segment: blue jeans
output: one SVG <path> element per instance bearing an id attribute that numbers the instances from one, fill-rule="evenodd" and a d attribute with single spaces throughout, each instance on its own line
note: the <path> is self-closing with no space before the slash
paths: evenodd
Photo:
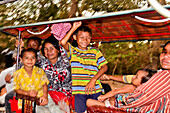
<path id="1" fill-rule="evenodd" d="M 11 110 L 11 106 L 9 102 L 10 99 L 13 99 L 14 94 L 14 90 L 10 92 L 6 95 L 5 100 L 5 105 L 6 113 L 12 113 Z"/>
<path id="2" fill-rule="evenodd" d="M 75 112 L 77 113 L 81 113 L 85 112 L 85 111 L 87 108 L 86 103 L 87 99 L 93 99 L 97 100 L 98 96 L 102 94 L 101 92 L 98 93 L 90 95 L 82 94 L 76 94 L 75 97 Z"/>

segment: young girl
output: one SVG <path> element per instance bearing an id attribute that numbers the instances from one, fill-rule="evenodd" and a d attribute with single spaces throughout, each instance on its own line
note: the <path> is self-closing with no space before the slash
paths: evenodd
<path id="1" fill-rule="evenodd" d="M 16 93 L 30 96 L 31 97 L 35 97 L 40 98 L 40 105 L 47 105 L 48 103 L 48 90 L 47 85 L 49 82 L 44 71 L 42 69 L 35 66 L 34 66 L 37 59 L 37 53 L 33 48 L 30 48 L 22 50 L 21 55 L 21 60 L 23 63 L 23 67 L 15 72 L 14 71 L 13 77 L 14 75 L 14 89 Z"/>
<path id="2" fill-rule="evenodd" d="M 114 105 L 114 100 L 111 98 L 109 97 L 112 97 L 116 95 L 116 94 L 125 93 L 132 93 L 135 89 L 135 88 L 143 83 L 144 83 L 149 80 L 152 76 L 152 75 L 156 73 L 156 71 L 149 69 L 139 69 L 136 74 L 136 75 L 133 76 L 131 82 L 132 84 L 131 85 L 127 85 L 121 88 L 113 90 L 109 92 L 104 95 L 100 95 L 98 98 L 98 100 L 88 99 L 86 103 L 88 107 L 94 105 L 99 105 L 108 107 Z M 105 78 L 110 78 L 109 75 L 105 75 Z"/>

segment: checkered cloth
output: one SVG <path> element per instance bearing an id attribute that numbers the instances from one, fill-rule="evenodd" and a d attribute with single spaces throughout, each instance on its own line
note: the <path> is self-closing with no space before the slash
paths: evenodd
<path id="1" fill-rule="evenodd" d="M 58 24 L 53 24 L 51 28 L 51 32 L 57 40 L 61 40 L 63 37 L 64 39 L 64 37 L 69 30 L 70 30 L 71 26 L 71 24 L 69 23 L 56 23 Z"/>

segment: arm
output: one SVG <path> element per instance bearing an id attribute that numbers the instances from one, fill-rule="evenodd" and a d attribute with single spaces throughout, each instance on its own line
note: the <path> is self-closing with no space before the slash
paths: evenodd
<path id="1" fill-rule="evenodd" d="M 25 91 L 20 89 L 14 89 L 14 90 L 16 93 L 29 96 L 29 91 Z"/>
<path id="2" fill-rule="evenodd" d="M 99 101 L 103 101 L 108 98 L 111 97 L 115 96 L 116 94 L 125 93 L 132 93 L 136 87 L 133 85 L 127 85 L 121 88 L 110 91 L 104 95 L 100 95 L 98 98 Z"/>
<path id="3" fill-rule="evenodd" d="M 17 48 L 19 44 L 20 46 L 19 50 L 20 50 L 19 54 L 21 54 L 21 50 L 22 51 L 24 47 L 24 43 L 21 37 L 20 41 L 20 43 L 17 36 L 15 43 L 15 47 Z M 16 50 L 16 52 L 17 52 L 17 51 Z"/>
<path id="4" fill-rule="evenodd" d="M 104 74 L 100 77 L 100 80 L 113 80 L 117 81 L 124 82 L 123 80 L 123 76 L 116 76 Z"/>
<path id="5" fill-rule="evenodd" d="M 38 92 L 34 90 L 26 91 L 25 91 L 21 89 L 15 89 L 14 91 L 19 94 L 26 95 L 32 97 L 36 97 L 38 93 Z"/>
<path id="6" fill-rule="evenodd" d="M 24 42 L 23 42 L 22 38 L 20 39 L 20 42 L 19 42 L 18 37 L 16 38 L 16 41 L 15 41 L 15 48 L 13 52 L 13 55 L 11 56 L 16 59 L 15 60 L 17 62 L 19 61 L 19 66 L 18 66 L 20 68 L 22 65 L 21 64 L 20 58 L 18 60 L 17 57 L 18 57 L 18 54 L 20 55 L 22 50 L 24 49 Z M 20 47 L 18 48 L 18 46 Z M 18 50 L 19 49 L 19 51 Z M 18 52 L 20 52 L 18 53 Z M 20 45 L 20 46 L 19 45 Z"/>
<path id="7" fill-rule="evenodd" d="M 132 83 L 132 79 L 134 75 L 129 75 L 117 76 L 107 75 L 105 74 L 101 76 L 100 79 L 101 80 L 113 80 L 125 83 Z"/>
<path id="8" fill-rule="evenodd" d="M 6 83 L 10 83 L 13 76 L 12 76 L 8 73 L 5 77 L 5 79 Z"/>
<path id="9" fill-rule="evenodd" d="M 0 87 L 1 87 L 6 84 L 6 78 L 5 80 L 6 76 L 7 75 L 3 75 L 1 71 L 0 76 Z"/>
<path id="10" fill-rule="evenodd" d="M 117 81 L 124 82 L 123 79 L 123 77 L 121 76 L 110 76 L 110 79 L 113 80 Z"/>
<path id="11" fill-rule="evenodd" d="M 48 104 L 48 87 L 46 82 L 43 86 L 43 95 L 40 99 L 40 105 L 44 105 Z"/>
<path id="12" fill-rule="evenodd" d="M 68 41 L 71 36 L 74 32 L 74 30 L 75 32 L 77 28 L 81 26 L 82 22 L 75 22 L 74 21 L 73 26 L 63 39 L 60 41 L 60 43 L 66 51 L 69 51 L 69 48 Z"/>
<path id="13" fill-rule="evenodd" d="M 0 87 L 7 83 L 11 83 L 11 81 L 12 83 L 11 78 L 14 76 L 12 75 L 15 70 L 15 65 L 13 65 L 13 66 L 8 68 L 4 70 L 0 73 Z"/>
<path id="14" fill-rule="evenodd" d="M 108 68 L 106 64 L 104 65 L 103 65 L 96 75 L 92 78 L 91 79 L 89 83 L 87 85 L 85 89 L 85 91 L 88 95 L 89 93 L 90 90 L 92 94 L 93 89 L 94 90 L 96 91 L 95 86 L 95 84 L 98 78 L 106 72 Z"/>

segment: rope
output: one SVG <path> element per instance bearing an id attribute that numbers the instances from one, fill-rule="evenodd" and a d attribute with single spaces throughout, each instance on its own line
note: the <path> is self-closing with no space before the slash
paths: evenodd
<path id="1" fill-rule="evenodd" d="M 143 18 L 138 16 L 134 16 L 134 18 L 135 18 L 142 21 L 147 22 L 158 23 L 165 22 L 170 20 L 170 18 L 168 18 L 160 20 L 154 20 Z"/>
<path id="2" fill-rule="evenodd" d="M 26 30 L 31 34 L 35 35 L 39 35 L 45 32 L 49 29 L 49 26 L 47 26 L 43 31 L 39 32 L 33 32 L 27 29 Z"/>

